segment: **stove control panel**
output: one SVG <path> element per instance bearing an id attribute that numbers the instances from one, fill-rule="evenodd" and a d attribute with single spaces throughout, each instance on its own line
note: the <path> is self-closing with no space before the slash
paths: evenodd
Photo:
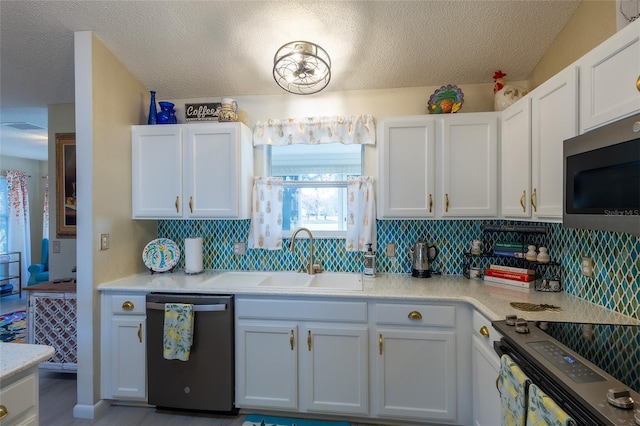
<path id="1" fill-rule="evenodd" d="M 592 369 L 573 357 L 562 349 L 552 341 L 537 341 L 535 342 L 529 342 L 528 345 L 540 354 L 555 367 L 562 371 L 566 375 L 574 381 L 578 383 L 584 383 L 604 381 L 606 380 L 598 374 Z"/>

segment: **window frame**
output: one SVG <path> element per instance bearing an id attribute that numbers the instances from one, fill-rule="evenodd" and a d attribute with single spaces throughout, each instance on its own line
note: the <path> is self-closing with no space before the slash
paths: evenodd
<path id="1" fill-rule="evenodd" d="M 283 180 L 283 188 L 341 188 L 346 189 L 348 184 L 348 180 L 326 181 L 289 181 Z M 347 234 L 346 229 L 342 230 L 324 231 L 311 229 L 314 239 L 345 239 Z M 272 173 L 272 145 L 267 145 L 265 151 L 265 166 L 266 176 L 273 177 Z M 364 176 L 365 164 L 365 152 L 364 145 L 359 145 L 360 149 L 360 176 Z M 282 233 L 283 238 L 290 238 L 295 230 L 283 230 Z M 308 238 L 307 233 L 301 233 L 296 237 Z"/>

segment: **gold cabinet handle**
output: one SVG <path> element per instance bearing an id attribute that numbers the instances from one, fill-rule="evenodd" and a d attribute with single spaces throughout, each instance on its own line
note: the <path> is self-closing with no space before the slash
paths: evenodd
<path id="1" fill-rule="evenodd" d="M 311 347 L 312 339 L 311 331 L 309 329 L 308 334 L 307 342 L 308 346 L 308 350 L 311 351 Z"/>
<path id="2" fill-rule="evenodd" d="M 175 202 L 175 204 L 176 212 L 179 213 L 179 196 L 177 196 Z"/>
<path id="3" fill-rule="evenodd" d="M 496 389 L 497 389 L 500 396 L 501 396 L 501 392 L 499 386 L 499 384 L 500 376 L 498 375 L 495 382 Z"/>
<path id="4" fill-rule="evenodd" d="M 290 335 L 290 347 L 293 352 L 294 349 L 294 341 L 295 343 L 294 336 L 294 330 L 291 330 Z"/>
<path id="5" fill-rule="evenodd" d="M 126 311 L 130 311 L 134 309 L 135 306 L 133 302 L 129 301 L 125 301 L 122 305 L 122 309 Z"/>
<path id="6" fill-rule="evenodd" d="M 0 420 L 1 420 L 9 415 L 7 414 L 9 414 L 7 409 L 4 405 L 0 405 Z"/>
<path id="7" fill-rule="evenodd" d="M 432 212 L 433 202 L 432 194 L 429 194 L 429 210 L 430 214 Z"/>
<path id="8" fill-rule="evenodd" d="M 489 330 L 486 326 L 482 326 L 479 331 L 482 336 L 488 338 L 489 338 L 490 335 Z"/>
<path id="9" fill-rule="evenodd" d="M 448 194 L 445 194 L 445 212 L 448 212 L 449 206 L 449 198 Z"/>
<path id="10" fill-rule="evenodd" d="M 379 334 L 379 354 L 382 355 L 383 351 L 383 338 L 382 334 Z"/>
<path id="11" fill-rule="evenodd" d="M 190 196 L 189 203 L 190 213 L 193 213 L 193 198 L 194 197 Z"/>
<path id="12" fill-rule="evenodd" d="M 139 342 L 142 343 L 142 323 L 140 323 L 138 329 L 137 335 L 139 339 Z"/>
<path id="13" fill-rule="evenodd" d="M 412 311 L 408 314 L 408 318 L 411 320 L 420 320 L 423 318 L 420 312 L 416 311 Z"/>
<path id="14" fill-rule="evenodd" d="M 537 194 L 536 188 L 534 188 L 532 192 L 531 199 L 531 203 L 535 213 L 536 212 L 537 212 L 536 198 Z"/>
<path id="15" fill-rule="evenodd" d="M 524 200 L 525 200 L 526 196 L 526 190 L 523 190 L 522 196 L 521 196 L 520 200 L 520 204 L 523 210 L 523 212 L 526 212 L 526 208 Z"/>
<path id="16" fill-rule="evenodd" d="M 639 92 L 640 90 L 640 76 L 639 76 L 636 82 L 636 87 Z"/>

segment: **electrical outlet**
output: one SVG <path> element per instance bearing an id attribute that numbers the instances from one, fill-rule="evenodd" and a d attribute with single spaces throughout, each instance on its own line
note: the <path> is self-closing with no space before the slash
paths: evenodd
<path id="1" fill-rule="evenodd" d="M 584 276 L 591 277 L 593 276 L 593 260 L 591 257 L 583 256 L 582 259 L 581 263 L 581 267 L 582 273 Z"/>
<path id="2" fill-rule="evenodd" d="M 233 245 L 233 251 L 234 255 L 245 255 L 246 251 L 246 244 L 243 242 L 234 242 Z"/>
<path id="3" fill-rule="evenodd" d="M 386 256 L 389 257 L 395 257 L 396 255 L 396 245 L 397 244 L 388 242 L 386 245 Z"/>
<path id="4" fill-rule="evenodd" d="M 109 248 L 109 234 L 100 234 L 100 250 L 108 250 Z"/>
<path id="5" fill-rule="evenodd" d="M 52 249 L 53 253 L 60 253 L 60 241 L 54 240 L 52 243 Z"/>

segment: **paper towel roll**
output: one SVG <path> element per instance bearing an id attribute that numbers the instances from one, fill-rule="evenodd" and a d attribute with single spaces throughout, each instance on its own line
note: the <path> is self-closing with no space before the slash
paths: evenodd
<path id="1" fill-rule="evenodd" d="M 203 238 L 199 237 L 200 238 L 189 238 L 185 239 L 185 273 L 190 274 L 194 274 L 199 273 L 203 271 Z"/>

